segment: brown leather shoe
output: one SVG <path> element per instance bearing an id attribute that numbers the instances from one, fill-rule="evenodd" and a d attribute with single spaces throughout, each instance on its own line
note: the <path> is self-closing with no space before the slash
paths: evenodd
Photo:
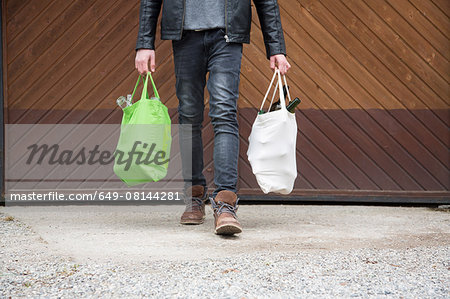
<path id="1" fill-rule="evenodd" d="M 236 213 L 238 208 L 238 200 L 237 195 L 233 192 L 228 190 L 224 190 L 219 192 L 214 199 L 210 198 L 211 205 L 214 213 L 215 221 L 215 233 L 219 235 L 231 235 L 243 232 L 242 231 L 242 228 L 239 222 L 238 222 Z"/>
<path id="2" fill-rule="evenodd" d="M 206 192 L 207 188 L 203 186 L 199 185 L 195 185 L 185 190 L 185 198 L 186 208 L 184 212 L 181 217 L 180 222 L 182 224 L 195 225 L 203 223 L 205 218 L 205 205 L 206 197 L 207 193 Z"/>

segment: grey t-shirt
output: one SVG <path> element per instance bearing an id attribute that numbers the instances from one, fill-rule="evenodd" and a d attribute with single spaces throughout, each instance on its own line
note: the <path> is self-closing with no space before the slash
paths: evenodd
<path id="1" fill-rule="evenodd" d="M 220 28 L 225 28 L 225 5 L 223 0 L 186 0 L 185 14 L 184 23 L 184 29 L 189 30 L 198 30 Z"/>

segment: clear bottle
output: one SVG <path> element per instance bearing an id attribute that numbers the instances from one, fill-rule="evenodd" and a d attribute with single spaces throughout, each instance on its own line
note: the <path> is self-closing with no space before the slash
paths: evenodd
<path id="1" fill-rule="evenodd" d="M 120 96 L 116 101 L 117 105 L 123 109 L 131 105 L 124 96 Z"/>

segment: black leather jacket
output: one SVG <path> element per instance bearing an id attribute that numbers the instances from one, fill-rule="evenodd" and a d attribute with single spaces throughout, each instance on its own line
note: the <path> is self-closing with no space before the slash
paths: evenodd
<path id="1" fill-rule="evenodd" d="M 161 38 L 165 40 L 177 40 L 181 39 L 183 28 L 185 8 L 185 0 L 165 0 L 162 6 L 163 0 L 141 0 L 140 11 L 139 29 L 136 49 L 154 49 L 155 36 L 158 18 L 162 5 Z M 272 55 L 279 54 L 286 54 L 285 45 L 278 4 L 276 0 L 253 0 L 257 10 L 263 34 L 268 59 Z M 227 42 L 246 43 L 250 43 L 251 11 L 251 0 L 225 0 L 225 15 L 226 33 L 225 38 Z"/>

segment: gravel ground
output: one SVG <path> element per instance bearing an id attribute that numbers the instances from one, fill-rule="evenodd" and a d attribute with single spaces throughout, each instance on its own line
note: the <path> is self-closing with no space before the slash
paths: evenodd
<path id="1" fill-rule="evenodd" d="M 77 264 L 68 258 L 62 258 L 56 255 L 44 240 L 23 223 L 0 213 L 1 258 L 0 289 L 0 297 L 56 297 L 60 298 L 85 297 L 150 297 L 191 298 L 208 297 L 231 298 L 278 298 L 297 297 L 320 298 L 343 297 L 450 298 L 450 263 L 448 246 L 389 249 L 317 250 L 294 253 L 270 253 L 240 254 L 230 258 L 204 259 L 188 261 L 173 261 L 161 260 L 152 262 L 134 263 L 93 262 L 84 264 Z"/>

